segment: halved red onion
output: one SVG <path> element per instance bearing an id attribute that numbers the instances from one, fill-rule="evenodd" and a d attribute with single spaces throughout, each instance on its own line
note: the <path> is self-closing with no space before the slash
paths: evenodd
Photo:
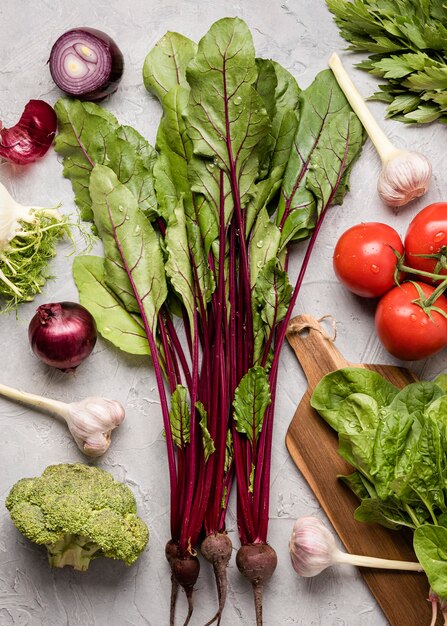
<path id="1" fill-rule="evenodd" d="M 52 47 L 49 60 L 50 71 L 53 79 L 59 88 L 67 94 L 82 100 L 98 101 L 117 90 L 122 75 L 124 66 L 123 55 L 115 42 L 105 33 L 96 29 L 85 27 L 69 30 L 59 37 Z"/>
<path id="2" fill-rule="evenodd" d="M 17 124 L 9 128 L 4 128 L 0 121 L 0 157 L 17 164 L 28 164 L 42 157 L 48 150 L 51 145 L 57 129 L 57 118 L 54 109 L 43 100 L 29 100 Z"/>

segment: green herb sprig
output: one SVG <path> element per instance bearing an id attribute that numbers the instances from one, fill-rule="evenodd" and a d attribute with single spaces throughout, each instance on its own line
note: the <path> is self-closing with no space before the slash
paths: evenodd
<path id="1" fill-rule="evenodd" d="M 406 123 L 429 123 L 436 120 L 447 123 L 447 14 L 443 0 L 326 0 L 329 9 L 334 15 L 342 37 L 350 43 L 349 50 L 368 53 L 368 59 L 359 63 L 359 67 L 378 77 L 387 79 L 387 83 L 379 86 L 379 90 L 370 98 L 388 103 L 387 116 Z"/>

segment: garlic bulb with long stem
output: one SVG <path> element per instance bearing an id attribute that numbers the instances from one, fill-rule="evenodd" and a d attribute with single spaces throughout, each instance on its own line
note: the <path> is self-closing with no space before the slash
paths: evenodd
<path id="1" fill-rule="evenodd" d="M 88 397 L 78 402 L 66 403 L 25 392 L 0 384 L 0 395 L 19 402 L 48 412 L 64 419 L 76 443 L 81 451 L 89 457 L 98 457 L 105 453 L 110 446 L 112 430 L 121 424 L 125 416 L 124 407 L 117 401 L 101 397 Z"/>
<path id="2" fill-rule="evenodd" d="M 341 551 L 337 548 L 334 537 L 330 531 L 319 518 L 309 516 L 298 518 L 294 524 L 289 544 L 289 548 L 293 567 L 298 574 L 304 577 L 313 577 L 328 567 L 337 564 L 347 564 L 364 567 L 422 572 L 423 569 L 419 562 L 410 562 L 350 554 Z"/>
<path id="3" fill-rule="evenodd" d="M 422 195 L 428 190 L 432 175 L 432 166 L 426 157 L 418 152 L 400 149 L 394 146 L 378 124 L 344 68 L 338 55 L 334 52 L 329 60 L 329 66 L 352 108 L 360 120 L 377 151 L 382 162 L 382 169 L 378 180 L 377 189 L 380 197 L 388 205 L 392 207 L 399 207 Z"/>

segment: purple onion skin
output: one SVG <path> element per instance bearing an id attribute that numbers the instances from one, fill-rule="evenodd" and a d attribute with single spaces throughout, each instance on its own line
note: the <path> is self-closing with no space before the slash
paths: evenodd
<path id="1" fill-rule="evenodd" d="M 70 302 L 44 304 L 38 307 L 34 316 L 29 324 L 28 335 L 31 347 L 35 355 L 46 364 L 64 371 L 72 371 L 86 358 L 90 355 L 96 343 L 97 333 L 95 321 L 89 311 L 79 304 Z"/>
<path id="2" fill-rule="evenodd" d="M 18 122 L 12 127 L 5 129 L 0 121 L 0 157 L 15 164 L 24 165 L 30 164 L 44 156 L 52 144 L 57 128 L 57 118 L 54 110 L 47 102 L 40 100 L 29 100 Z"/>
<path id="3" fill-rule="evenodd" d="M 108 35 L 100 30 L 88 27 L 80 27 L 65 32 L 55 42 L 50 52 L 49 65 L 51 76 L 58 87 L 65 93 L 80 100 L 97 102 L 102 100 L 116 91 L 121 80 L 124 68 L 124 59 L 121 51 L 114 40 Z M 89 46 L 95 45 L 102 55 L 102 60 L 109 65 L 107 74 L 86 89 L 81 79 L 78 84 L 69 86 L 66 82 L 67 78 L 57 65 L 57 57 L 66 41 L 71 38 L 78 45 L 84 43 Z"/>

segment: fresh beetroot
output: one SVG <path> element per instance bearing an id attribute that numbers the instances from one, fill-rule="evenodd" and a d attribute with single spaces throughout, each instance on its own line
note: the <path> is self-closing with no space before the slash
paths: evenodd
<path id="1" fill-rule="evenodd" d="M 203 541 L 201 545 L 201 552 L 205 559 L 212 564 L 215 577 L 218 596 L 218 610 L 215 616 L 204 626 L 208 626 L 216 621 L 220 624 L 222 614 L 226 599 L 228 583 L 227 582 L 227 565 L 231 557 L 232 551 L 232 542 L 226 533 L 214 533 L 207 536 Z"/>
<path id="2" fill-rule="evenodd" d="M 252 544 L 242 545 L 239 549 L 236 556 L 236 563 L 241 574 L 251 582 L 253 588 L 256 616 L 256 622 L 257 626 L 262 626 L 262 598 L 263 586 L 266 581 L 270 579 L 277 566 L 277 556 L 275 551 L 272 547 L 265 543 Z"/>
<path id="3" fill-rule="evenodd" d="M 181 556 L 178 544 L 171 540 L 166 544 L 165 550 L 165 554 L 171 568 L 171 591 L 170 614 L 170 626 L 174 626 L 175 619 L 175 606 L 177 595 L 179 585 L 184 589 L 188 603 L 188 613 L 183 626 L 187 626 L 191 618 L 193 611 L 193 597 L 194 585 L 196 582 L 199 574 L 200 566 L 198 558 L 194 555 Z"/>

